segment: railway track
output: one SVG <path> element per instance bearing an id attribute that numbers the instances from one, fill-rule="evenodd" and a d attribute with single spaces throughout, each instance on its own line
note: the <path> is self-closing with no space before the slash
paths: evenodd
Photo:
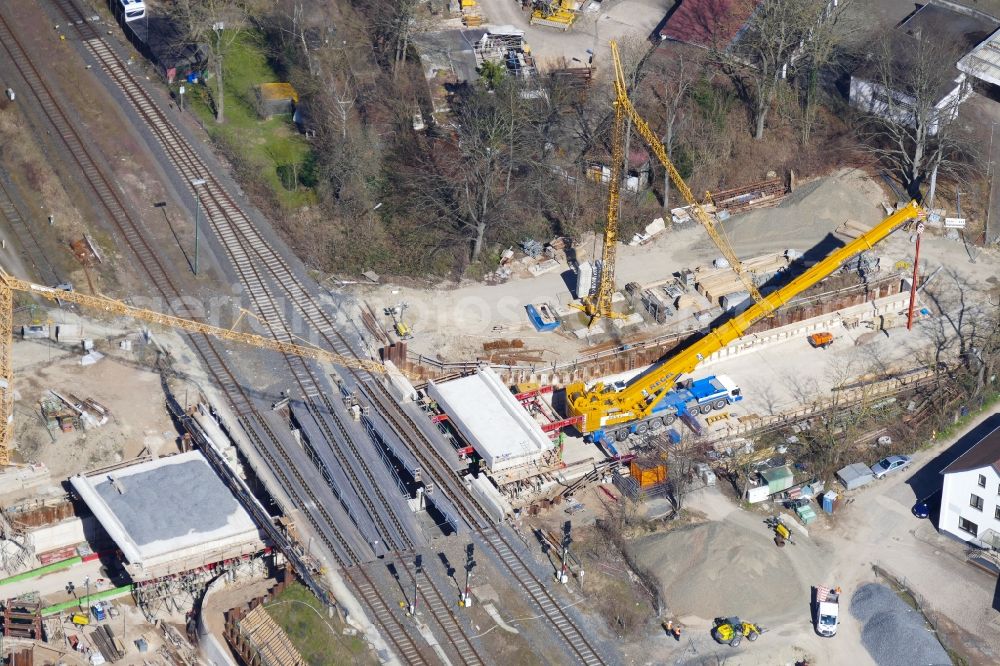
<path id="1" fill-rule="evenodd" d="M 3 173 L 0 177 L 0 213 L 9 223 L 20 246 L 27 255 L 30 262 L 39 278 L 46 284 L 53 286 L 58 284 L 61 280 L 52 263 L 47 257 L 31 224 L 23 218 L 13 200 L 11 187 L 8 182 L 7 175 Z"/>
<path id="2" fill-rule="evenodd" d="M 453 649 L 462 663 L 472 666 L 485 666 L 485 662 L 473 643 L 469 639 L 438 586 L 428 573 L 426 567 L 421 567 L 419 573 L 404 557 L 397 560 L 400 569 L 411 579 L 418 581 L 419 597 L 424 608 L 428 609 L 435 620 L 448 639 L 448 646 Z"/>
<path id="3" fill-rule="evenodd" d="M 23 97 L 37 101 L 34 107 L 55 132 L 98 204 L 115 227 L 155 290 L 169 303 L 181 295 L 166 269 L 150 245 L 136 220 L 131 216 L 120 195 L 100 166 L 100 161 L 81 137 L 48 85 L 29 57 L 27 51 L 4 16 L 0 13 L 0 45 L 21 76 L 30 94 Z M 317 496 L 275 434 L 255 409 L 251 400 L 227 364 L 215 341 L 203 335 L 189 335 L 189 340 L 212 376 L 230 401 L 243 429 L 284 490 L 303 513 L 338 564 L 346 567 L 362 560 L 338 527 L 338 523 L 326 508 L 324 500 Z M 424 663 L 415 642 L 398 627 L 384 627 L 384 634 L 398 653 L 413 656 L 412 663 Z M 327 597 L 325 588 L 317 583 L 314 571 L 299 569 L 304 579 L 322 599 Z M 301 561 L 292 553 L 291 561 Z"/>
<path id="4" fill-rule="evenodd" d="M 75 26 L 82 43 L 123 93 L 146 124 L 205 212 L 205 217 L 223 246 L 252 304 L 258 320 L 272 337 L 288 342 L 297 337 L 289 326 L 266 276 L 270 276 L 275 282 L 294 284 L 295 310 L 314 320 L 320 310 L 308 292 L 288 268 L 278 254 L 255 251 L 255 247 L 269 245 L 190 145 L 77 6 L 69 0 L 54 0 L 68 21 Z M 409 531 L 395 512 L 382 508 L 393 506 L 382 490 L 386 484 L 385 472 L 381 477 L 369 466 L 356 441 L 327 397 L 327 390 L 305 360 L 297 357 L 286 357 L 290 371 L 325 439 L 325 451 L 334 457 L 345 474 L 347 483 L 337 484 L 328 466 L 324 464 L 324 476 L 352 520 L 364 533 L 377 535 L 369 542 L 380 542 L 390 549 L 408 549 L 416 545 Z M 365 506 L 369 521 L 353 510 L 355 499 Z M 314 447 L 324 444 L 313 442 Z"/>
<path id="5" fill-rule="evenodd" d="M 315 301 L 310 291 L 260 233 L 180 133 L 71 0 L 53 0 L 76 27 L 86 47 L 143 118 L 185 182 L 205 181 L 201 187 L 190 186 L 246 287 L 261 321 L 277 339 L 291 339 L 293 333 L 281 323 L 280 311 L 261 272 L 265 272 L 315 334 L 331 348 L 341 354 L 359 356 L 324 310 Z M 579 661 L 588 665 L 604 662 L 501 532 L 467 491 L 447 463 L 385 389 L 383 382 L 366 371 L 350 370 L 389 421 L 439 486 L 446 490 L 469 523 L 545 615 Z M 352 438 L 347 434 L 334 409 L 301 358 L 288 361 L 302 365 L 294 375 L 314 414 L 330 415 L 356 461 L 362 462 L 362 475 L 373 484 L 377 498 L 362 498 L 386 543 L 407 549 L 413 545 L 395 514 L 388 512 L 391 529 L 380 515 L 377 506 L 390 506 Z M 336 440 L 324 418 L 316 419 L 331 443 Z M 344 468 L 353 470 L 351 463 L 341 458 Z M 438 618 L 443 629 L 448 618 Z M 352 481 L 358 481 L 358 475 L 352 471 Z M 351 579 L 360 592 L 359 580 Z M 377 618 L 380 610 L 373 607 Z"/>

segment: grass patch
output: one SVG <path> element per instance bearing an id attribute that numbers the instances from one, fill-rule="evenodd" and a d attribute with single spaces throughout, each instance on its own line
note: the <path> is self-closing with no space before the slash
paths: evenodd
<path id="1" fill-rule="evenodd" d="M 325 608 L 308 589 L 295 581 L 265 606 L 268 613 L 285 631 L 306 662 L 312 666 L 334 666 L 378 663 L 368 649 L 366 642 L 359 636 L 347 636 L 342 634 L 344 625 L 336 615 L 332 618 L 328 617 Z"/>
<path id="2" fill-rule="evenodd" d="M 262 36 L 255 31 L 245 31 L 239 35 L 224 58 L 224 124 L 216 124 L 211 104 L 213 81 L 208 85 L 187 86 L 186 102 L 203 123 L 211 137 L 227 150 L 235 151 L 270 188 L 284 208 L 291 210 L 315 203 L 315 193 L 312 189 L 300 186 L 290 189 L 283 184 L 278 170 L 301 171 L 310 160 L 311 146 L 297 131 L 289 116 L 278 116 L 263 121 L 257 115 L 254 85 L 282 80 L 268 64 Z"/>
<path id="3" fill-rule="evenodd" d="M 936 440 L 943 440 L 951 438 L 954 434 L 962 429 L 986 411 L 993 408 L 1000 400 L 1000 393 L 996 392 L 987 392 L 982 398 L 981 406 L 969 410 L 967 414 L 950 424 L 942 428 L 937 433 Z"/>

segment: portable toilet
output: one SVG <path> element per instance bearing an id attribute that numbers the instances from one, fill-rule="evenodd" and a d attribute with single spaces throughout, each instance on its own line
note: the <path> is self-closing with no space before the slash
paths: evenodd
<path id="1" fill-rule="evenodd" d="M 824 512 L 832 514 L 834 510 L 836 502 L 840 496 L 835 492 L 831 492 L 824 493 L 822 500 L 822 508 Z"/>

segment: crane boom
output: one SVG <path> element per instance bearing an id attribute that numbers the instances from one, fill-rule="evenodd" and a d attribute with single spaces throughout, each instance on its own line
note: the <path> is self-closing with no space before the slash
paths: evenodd
<path id="1" fill-rule="evenodd" d="M 620 108 L 632 122 L 633 128 L 645 141 L 668 174 L 671 180 L 693 212 L 694 216 L 707 232 L 755 302 L 759 304 L 766 304 L 756 285 L 750 272 L 746 270 L 728 242 L 716 227 L 713 220 L 696 199 L 670 159 L 663 144 L 632 104 L 628 96 L 616 42 L 612 41 L 610 45 L 615 66 L 616 113 Z"/>
<path id="2" fill-rule="evenodd" d="M 763 298 L 763 302 L 757 303 L 713 329 L 669 359 L 634 379 L 622 390 L 600 383 L 588 390 L 582 382 L 567 385 L 566 393 L 570 416 L 583 416 L 581 432 L 590 433 L 602 428 L 631 422 L 648 416 L 661 398 L 674 387 L 681 376 L 691 372 L 708 357 L 744 335 L 752 325 L 832 273 L 845 261 L 862 251 L 870 249 L 902 224 L 919 216 L 922 211 L 915 202 L 911 202 L 850 243 L 833 251 L 820 261 L 797 276 L 786 285 Z"/>
<path id="3" fill-rule="evenodd" d="M 349 357 L 317 347 L 281 341 L 272 338 L 211 325 L 130 305 L 108 297 L 60 290 L 32 283 L 12 276 L 0 269 L 0 411 L 0 466 L 8 465 L 10 445 L 13 439 L 13 387 L 14 379 L 11 352 L 13 344 L 13 293 L 17 291 L 34 295 L 53 301 L 65 301 L 118 316 L 125 316 L 179 330 L 208 335 L 221 339 L 288 354 L 333 363 L 337 365 L 379 373 L 386 373 L 385 366 L 375 361 Z"/>

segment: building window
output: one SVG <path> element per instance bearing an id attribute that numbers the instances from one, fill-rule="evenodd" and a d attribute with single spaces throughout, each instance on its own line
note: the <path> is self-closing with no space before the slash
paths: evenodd
<path id="1" fill-rule="evenodd" d="M 972 535 L 973 536 L 977 536 L 978 532 L 978 525 L 964 518 L 959 517 L 958 526 L 959 529 Z"/>
<path id="2" fill-rule="evenodd" d="M 995 509 L 995 519 L 1000 520 L 1000 505 L 998 505 Z"/>
<path id="3" fill-rule="evenodd" d="M 980 511 L 984 510 L 983 509 L 984 503 L 983 498 L 976 495 L 972 494 L 970 498 L 970 506 Z"/>
<path id="4" fill-rule="evenodd" d="M 980 474 L 979 476 L 978 474 L 978 483 L 979 487 L 985 488 L 986 486 L 986 479 L 985 475 Z"/>

